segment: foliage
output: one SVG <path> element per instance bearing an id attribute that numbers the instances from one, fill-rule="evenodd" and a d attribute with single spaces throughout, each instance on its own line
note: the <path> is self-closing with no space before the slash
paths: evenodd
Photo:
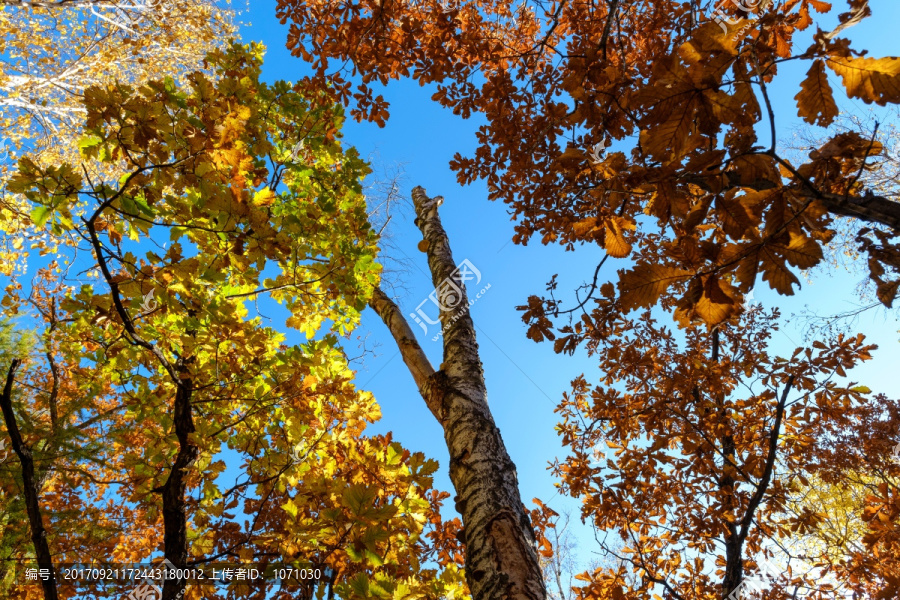
<path id="1" fill-rule="evenodd" d="M 25 152 L 33 156 L 49 152 L 48 161 L 60 152 L 69 153 L 80 133 L 83 116 L 82 93 L 88 87 L 116 81 L 136 82 L 168 75 L 179 75 L 186 65 L 199 62 L 207 51 L 234 31 L 233 13 L 226 4 L 208 0 L 176 0 L 164 3 L 157 0 L 139 0 L 135 2 L 108 1 L 45 3 L 4 3 L 0 15 L 4 59 L 0 76 L 0 104 L 3 108 L 6 152 L 4 168 Z"/>
<path id="2" fill-rule="evenodd" d="M 785 517 L 783 503 L 806 486 L 800 477 L 819 477 L 833 485 L 851 471 L 848 446 L 820 465 L 816 460 L 835 437 L 859 446 L 865 427 L 878 422 L 880 435 L 867 441 L 867 466 L 888 454 L 884 446 L 898 431 L 889 400 L 821 379 L 868 358 L 869 349 L 855 336 L 819 340 L 789 359 L 777 359 L 749 343 L 765 343 L 774 318 L 747 314 L 746 296 L 761 280 L 782 295 L 796 294 L 802 274 L 821 264 L 826 250 L 858 252 L 866 257 L 872 290 L 883 306 L 892 307 L 900 286 L 900 205 L 890 178 L 892 158 L 883 132 L 860 121 L 837 120 L 840 98 L 893 108 L 900 104 L 900 59 L 866 57 L 842 32 L 873 14 L 867 0 L 848 0 L 845 13 L 820 0 L 738 3 L 612 0 L 604 2 L 386 2 L 334 3 L 327 0 L 279 0 L 279 18 L 290 25 L 287 48 L 314 66 L 305 86 L 328 90 L 358 118 L 384 124 L 390 107 L 371 85 L 408 77 L 437 87 L 432 99 L 462 117 L 484 117 L 472 155 L 456 154 L 450 164 L 461 184 L 486 181 L 491 199 L 506 202 L 517 222 L 514 242 L 598 246 L 606 252 L 572 309 L 556 298 L 556 278 L 548 284 L 549 297 L 532 296 L 520 309 L 531 340 L 553 340 L 555 352 L 574 353 L 580 344 L 601 355 L 602 385 L 594 391 L 582 376 L 563 405 L 563 441 L 584 452 L 559 467 L 570 492 L 585 497 L 585 512 L 599 527 L 621 531 L 640 585 L 626 584 L 636 597 L 665 580 L 673 597 L 715 597 L 720 583 L 737 584 L 745 559 L 789 535 L 816 535 L 816 509 Z M 855 553 L 842 578 L 880 598 L 896 596 L 897 493 L 890 482 L 880 482 L 861 516 L 869 526 L 864 542 L 870 553 Z M 779 394 L 789 387 L 799 396 L 784 413 L 785 437 L 772 482 L 760 482 L 767 455 L 764 431 L 771 431 Z M 741 522 L 723 573 L 709 572 L 679 545 L 715 557 L 711 540 Z M 789 119 L 827 129 L 802 156 L 785 147 L 778 125 Z M 601 570 L 587 576 L 585 596 L 621 598 L 624 570 Z M 615 445 L 614 482 L 588 466 L 587 453 L 601 432 Z M 627 314 L 660 307 L 684 329 L 686 349 L 677 350 L 677 337 L 644 316 L 630 320 Z M 769 92 L 776 86 L 793 86 L 795 105 L 775 104 Z M 604 285 L 601 273 L 609 258 L 630 260 Z M 728 438 L 733 437 L 737 472 L 720 461 Z M 720 362 L 709 358 L 721 335 L 733 356 Z M 740 385 L 757 377 L 764 389 L 740 396 Z M 796 82 L 782 82 L 794 66 L 807 73 Z M 836 18 L 838 26 L 827 31 L 815 22 Z M 813 575 L 797 576 L 797 583 L 810 587 Z"/>
<path id="3" fill-rule="evenodd" d="M 17 195 L 6 192 L 6 182 L 16 168 L 18 158 L 26 155 L 42 166 L 78 160 L 78 141 L 82 138 L 85 114 L 83 91 L 93 85 L 105 85 L 116 81 L 133 83 L 170 76 L 182 81 L 181 77 L 200 63 L 206 52 L 235 32 L 234 13 L 229 6 L 230 0 L 132 0 L 68 1 L 62 2 L 5 2 L 0 5 L 0 50 L 4 58 L 0 65 L 0 128 L 4 137 L 0 147 L 0 224 L 11 242 L 0 248 L 0 273 L 8 276 L 16 269 L 23 271 L 27 262 L 21 251 L 29 246 L 28 224 Z"/>
<path id="4" fill-rule="evenodd" d="M 7 313 L 26 312 L 30 303 L 46 321 L 47 363 L 56 362 L 60 378 L 68 386 L 75 365 L 93 389 L 72 388 L 58 398 L 59 429 L 77 431 L 85 419 L 99 430 L 79 433 L 95 446 L 46 458 L 43 491 L 51 545 L 58 560 L 99 556 L 124 563 L 145 559 L 158 549 L 182 565 L 221 560 L 263 563 L 298 562 L 332 570 L 335 578 L 315 589 L 320 598 L 328 587 L 345 598 L 402 593 L 429 598 L 463 593 L 462 576 L 445 550 L 455 530 L 441 527 L 439 508 L 448 495 L 431 489 L 436 462 L 402 448 L 388 436 L 366 436 L 363 429 L 381 416 L 373 395 L 356 389 L 337 336 L 350 333 L 379 277 L 376 237 L 368 222 L 360 180 L 369 170 L 354 151 L 340 145 L 341 109 L 311 102 L 285 82 L 261 83 L 262 47 L 233 45 L 209 54 L 203 69 L 187 74 L 184 88 L 170 78 L 95 86 L 85 90 L 85 136 L 80 143 L 81 163 L 44 163 L 24 156 L 8 188 L 27 200 L 31 232 L 48 231 L 49 237 L 31 239 L 48 264 L 26 296 L 14 273 L 3 302 Z M 288 345 L 286 335 L 250 316 L 248 304 L 266 295 L 287 309 L 287 325 L 303 335 L 304 343 Z M 84 488 L 89 509 L 64 503 L 79 485 L 63 478 L 70 471 L 90 473 L 90 481 L 114 482 L 123 506 L 115 511 L 102 489 Z M 119 529 L 99 544 L 84 534 L 68 547 L 63 525 L 83 528 L 115 518 Z M 47 364 L 33 356 L 19 386 L 33 378 L 47 387 Z M 234 584 L 215 597 L 259 597 L 248 585 Z M 227 464 L 240 464 L 241 476 L 228 488 L 219 478 Z M 41 392 L 24 401 L 28 412 L 41 404 Z M 27 544 L 18 543 L 15 558 L 27 557 Z M 185 597 L 199 597 L 199 587 L 191 586 Z"/>
<path id="5" fill-rule="evenodd" d="M 873 225 L 856 229 L 881 301 L 890 307 L 899 287 L 896 234 L 900 224 L 900 209 L 894 199 L 866 196 L 860 178 L 870 159 L 882 153 L 881 143 L 856 130 L 834 135 L 800 162 L 790 162 L 779 145 L 775 110 L 767 91 L 788 61 L 809 65 L 807 77 L 797 86 L 795 115 L 808 122 L 827 127 L 838 113 L 827 72 L 840 76 L 846 96 L 882 106 L 900 104 L 900 58 L 865 58 L 839 33 L 872 14 L 866 0 L 851 0 L 836 29 L 809 34 L 816 14 L 828 15 L 834 5 L 816 0 L 758 1 L 748 10 L 733 4 L 634 1 L 525 3 L 465 1 L 441 12 L 438 2 L 368 2 L 333 6 L 328 0 L 279 0 L 279 16 L 292 24 L 287 47 L 315 67 L 309 86 L 330 85 L 336 99 L 354 103 L 355 116 L 383 123 L 389 107 L 368 85 L 404 77 L 439 85 L 433 99 L 463 117 L 479 112 L 486 118 L 474 156 L 456 155 L 451 164 L 462 184 L 485 179 L 491 198 L 507 202 L 518 221 L 514 240 L 525 244 L 533 237 L 571 249 L 580 244 L 597 244 L 614 258 L 631 257 L 635 266 L 619 272 L 617 300 L 624 311 L 648 307 L 671 295 L 679 322 L 721 323 L 739 311 L 744 296 L 760 278 L 781 294 L 795 294 L 799 272 L 819 264 L 839 215 L 851 215 Z M 525 314 L 532 339 L 551 337 L 540 315 L 558 313 L 558 301 L 532 299 Z M 356 91 L 334 63 L 347 59 L 362 76 Z M 712 21 L 715 7 L 725 16 Z"/>
<path id="6" fill-rule="evenodd" d="M 595 348 L 604 379 L 593 388 L 580 376 L 559 407 L 561 441 L 572 450 L 569 457 L 554 466 L 566 493 L 582 499 L 582 515 L 600 532 L 616 532 L 626 546 L 615 554 L 625 565 L 581 574 L 583 598 L 644 597 L 664 589 L 675 598 L 718 598 L 737 585 L 726 576 L 736 562 L 745 575 L 760 556 L 784 556 L 778 549 L 799 536 L 827 536 L 834 515 L 811 502 L 795 503 L 797 495 L 817 478 L 837 483 L 854 456 L 846 438 L 862 434 L 870 414 L 888 402 L 858 385 L 838 382 L 854 364 L 871 359 L 872 348 L 861 337 L 842 337 L 796 350 L 790 358 L 770 354 L 768 346 L 777 327 L 777 310 L 768 315 L 756 308 L 740 322 L 722 326 L 710 337 L 699 327 L 689 327 L 682 336 L 664 328 L 646 313 L 638 319 L 618 318 Z M 796 587 L 810 597 L 830 598 L 834 587 L 823 579 L 822 566 L 838 567 L 839 560 L 822 562 L 820 554 L 797 552 L 788 579 L 767 598 L 789 598 Z M 630 572 L 641 582 L 623 587 L 623 577 Z M 884 448 L 879 467 L 893 471 Z M 592 464 L 592 456 L 598 447 L 606 459 Z M 784 510 L 792 500 L 795 511 Z M 867 555 L 860 546 L 852 551 Z"/>

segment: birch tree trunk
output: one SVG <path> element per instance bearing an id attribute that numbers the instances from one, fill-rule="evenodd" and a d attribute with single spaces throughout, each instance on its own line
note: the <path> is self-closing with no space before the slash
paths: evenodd
<path id="1" fill-rule="evenodd" d="M 464 525 L 465 562 L 467 582 L 475 600 L 534 600 L 547 598 L 537 553 L 533 528 L 519 493 L 516 470 L 488 407 L 486 387 L 473 323 L 468 311 L 469 303 L 463 280 L 452 257 L 447 235 L 441 224 L 437 209 L 443 199 L 430 199 L 420 186 L 412 191 L 417 224 L 423 235 L 429 265 L 440 306 L 440 320 L 443 327 L 443 363 L 440 370 L 435 371 L 417 342 L 411 328 L 395 303 L 381 289 L 377 289 L 369 303 L 389 328 L 426 404 L 441 425 L 450 456 L 450 477 L 457 494 L 454 499 Z"/>

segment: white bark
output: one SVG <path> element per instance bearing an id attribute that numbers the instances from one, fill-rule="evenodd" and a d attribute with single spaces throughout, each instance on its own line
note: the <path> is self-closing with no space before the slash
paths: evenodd
<path id="1" fill-rule="evenodd" d="M 380 289 L 376 291 L 370 304 L 380 315 L 392 333 L 427 405 L 442 426 L 450 457 L 450 477 L 456 491 L 456 509 L 463 516 L 467 582 L 475 600 L 545 600 L 546 592 L 536 549 L 533 528 L 519 493 L 515 466 L 510 458 L 488 407 L 486 387 L 473 323 L 468 311 L 468 299 L 462 285 L 463 295 L 456 304 L 460 309 L 442 306 L 440 320 L 444 327 L 442 368 L 435 372 L 416 341 L 411 329 L 398 308 Z M 418 226 L 422 232 L 434 285 L 438 291 L 456 269 L 446 233 L 441 224 L 437 209 L 441 200 L 428 198 L 421 186 L 412 190 Z"/>

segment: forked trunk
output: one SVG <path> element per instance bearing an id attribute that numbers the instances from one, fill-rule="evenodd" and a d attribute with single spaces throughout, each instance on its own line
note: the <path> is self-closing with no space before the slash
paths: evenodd
<path id="1" fill-rule="evenodd" d="M 516 471 L 488 407 L 486 387 L 473 324 L 468 311 L 469 303 L 464 284 L 468 272 L 457 267 L 452 257 L 447 235 L 441 224 L 437 209 L 441 199 L 429 199 L 421 187 L 416 187 L 412 193 L 417 217 L 416 222 L 422 233 L 440 309 L 440 319 L 444 334 L 442 369 L 435 371 L 417 342 L 409 325 L 394 302 L 378 288 L 370 303 L 389 328 L 426 404 L 441 424 L 450 457 L 450 477 L 456 491 L 455 503 L 464 523 L 465 562 L 467 582 L 475 600 L 539 600 L 547 597 L 536 548 L 533 528 L 519 493 Z"/>

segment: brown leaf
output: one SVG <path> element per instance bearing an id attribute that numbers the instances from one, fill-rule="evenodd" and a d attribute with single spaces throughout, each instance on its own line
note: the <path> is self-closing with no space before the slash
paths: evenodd
<path id="1" fill-rule="evenodd" d="M 823 257 L 823 252 L 821 246 L 813 239 L 801 234 L 791 233 L 791 238 L 788 246 L 784 247 L 782 253 L 790 265 L 804 269 L 808 269 L 819 263 Z"/>
<path id="2" fill-rule="evenodd" d="M 692 275 L 692 272 L 674 267 L 654 264 L 640 263 L 630 270 L 626 271 L 621 271 L 618 286 L 623 309 L 627 311 L 642 307 L 648 307 L 656 303 L 664 291 L 672 285 Z"/>
<path id="3" fill-rule="evenodd" d="M 745 194 L 736 197 L 736 190 L 731 190 L 723 196 L 717 196 L 715 203 L 716 214 L 721 220 L 723 229 L 728 236 L 735 240 L 740 240 L 748 229 L 758 226 L 761 216 L 761 205 L 758 199 L 760 194 Z"/>
<path id="4" fill-rule="evenodd" d="M 694 307 L 694 313 L 710 326 L 716 325 L 725 321 L 737 311 L 738 304 L 733 295 L 731 286 L 720 281 L 715 275 L 708 277 L 703 287 L 703 293 Z"/>
<path id="5" fill-rule="evenodd" d="M 823 60 L 819 59 L 814 61 L 801 85 L 801 90 L 795 97 L 798 107 L 798 115 L 808 123 L 826 127 L 830 125 L 839 112 L 838 108 L 834 99 L 831 87 L 828 82 Z"/>
<path id="6" fill-rule="evenodd" d="M 738 156 L 732 163 L 738 175 L 737 180 L 740 185 L 758 189 L 772 188 L 771 184 L 780 185 L 782 180 L 775 161 L 771 156 L 753 155 Z"/>
<path id="7" fill-rule="evenodd" d="M 605 248 L 608 254 L 614 258 L 625 258 L 631 251 L 631 244 L 626 241 L 624 237 L 623 229 L 635 230 L 635 224 L 628 221 L 620 217 L 613 217 L 605 222 L 606 231 L 605 240 Z"/>

